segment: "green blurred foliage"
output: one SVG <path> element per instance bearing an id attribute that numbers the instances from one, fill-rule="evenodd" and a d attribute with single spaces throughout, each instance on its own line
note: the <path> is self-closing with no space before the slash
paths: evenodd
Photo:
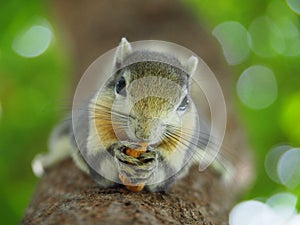
<path id="1" fill-rule="evenodd" d="M 47 149 L 47 139 L 50 130 L 54 124 L 64 113 L 63 107 L 65 104 L 63 96 L 67 96 L 69 89 L 68 85 L 69 63 L 66 51 L 59 41 L 55 25 L 51 26 L 53 20 L 45 8 L 45 2 L 34 0 L 25 1 L 17 0 L 10 1 L 1 1 L 0 6 L 0 101 L 1 108 L 0 123 L 0 208 L 1 224 L 17 224 L 23 216 L 25 210 L 29 203 L 37 182 L 32 172 L 30 163 L 36 153 L 46 151 Z M 47 20 L 50 24 L 53 37 L 49 47 L 43 54 L 33 58 L 26 58 L 19 55 L 13 50 L 12 45 L 16 37 L 34 25 L 44 24 Z"/>
<path id="2" fill-rule="evenodd" d="M 292 192 L 300 197 L 300 187 L 296 190 L 288 190 L 282 185 L 276 183 L 271 180 L 266 173 L 264 166 L 265 157 L 272 147 L 281 143 L 286 143 L 295 147 L 300 147 L 300 63 L 299 65 L 300 56 L 287 56 L 293 53 L 296 47 L 289 37 L 293 35 L 296 27 L 299 36 L 299 16 L 289 8 L 284 0 L 257 0 L 249 1 L 229 0 L 225 1 L 193 0 L 186 1 L 194 13 L 207 27 L 210 32 L 218 25 L 226 21 L 237 21 L 247 29 L 255 19 L 262 16 L 275 25 L 281 31 L 283 35 L 279 36 L 280 40 L 275 39 L 273 31 L 257 30 L 254 35 L 261 36 L 257 41 L 260 48 L 265 48 L 273 52 L 267 57 L 252 52 L 247 60 L 237 65 L 230 67 L 235 81 L 237 81 L 242 72 L 251 65 L 263 65 L 272 69 L 277 80 L 278 90 L 278 96 L 276 101 L 270 106 L 261 110 L 253 110 L 242 104 L 239 100 L 234 85 L 232 91 L 235 95 L 236 100 L 240 116 L 244 124 L 254 152 L 257 173 L 257 178 L 252 189 L 246 198 L 268 197 L 277 192 L 287 190 Z M 284 48 L 286 52 L 278 53 L 275 51 Z M 299 45 L 300 38 L 298 35 L 296 39 Z M 267 34 L 263 37 L 261 33 Z M 295 27 L 290 25 L 295 23 Z"/>

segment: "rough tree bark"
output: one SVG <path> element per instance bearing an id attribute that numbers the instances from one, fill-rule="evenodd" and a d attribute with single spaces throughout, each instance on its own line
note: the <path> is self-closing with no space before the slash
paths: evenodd
<path id="1" fill-rule="evenodd" d="M 221 182 L 219 177 L 211 171 L 199 172 L 197 166 L 193 167 L 188 176 L 178 182 L 168 194 L 156 193 L 132 193 L 124 189 L 100 189 L 91 179 L 76 168 L 70 159 L 64 161 L 56 165 L 42 178 L 31 203 L 21 223 L 26 224 L 200 224 L 207 225 L 228 224 L 228 211 L 237 198 L 249 183 L 252 171 L 244 140 L 240 126 L 235 117 L 235 113 L 229 108 L 227 131 L 224 145 L 231 155 L 238 172 L 233 183 L 226 186 Z M 204 59 L 217 76 L 227 99 L 227 106 L 230 101 L 230 76 L 215 42 L 200 26 L 195 18 L 191 14 L 180 2 L 172 0 L 91 0 L 85 1 L 63 0 L 55 0 L 54 5 L 54 11 L 61 19 L 75 53 L 76 67 L 76 82 L 92 61 L 107 50 L 116 46 L 122 36 L 126 36 L 129 41 L 152 39 L 157 39 L 175 42 L 191 49 Z"/>

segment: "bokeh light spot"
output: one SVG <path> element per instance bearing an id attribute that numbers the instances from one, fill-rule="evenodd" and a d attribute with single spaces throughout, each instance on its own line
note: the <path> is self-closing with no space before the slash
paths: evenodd
<path id="1" fill-rule="evenodd" d="M 283 154 L 292 148 L 291 146 L 285 145 L 279 145 L 281 146 L 277 146 L 271 149 L 269 153 L 267 155 L 265 161 L 265 169 L 269 177 L 274 181 L 278 183 L 281 183 L 278 173 L 277 166 L 280 159 Z"/>
<path id="2" fill-rule="evenodd" d="M 12 46 L 13 50 L 18 54 L 24 57 L 33 58 L 31 57 L 36 57 L 40 55 L 46 51 L 49 46 L 51 42 L 52 37 L 52 33 L 50 29 L 48 27 L 39 25 L 35 25 L 31 27 L 26 31 L 18 35 L 14 40 Z"/>
<path id="3" fill-rule="evenodd" d="M 298 14 L 300 14 L 300 1 L 298 0 L 286 0 L 287 3 L 291 10 Z"/>
<path id="4" fill-rule="evenodd" d="M 256 65 L 248 68 L 243 72 L 239 79 L 237 83 L 237 93 L 240 99 L 244 104 L 250 108 L 255 109 L 264 109 L 270 105 L 276 100 L 277 96 L 277 82 L 272 70 L 266 67 L 258 65 Z"/>
<path id="5" fill-rule="evenodd" d="M 282 184 L 286 185 L 288 188 L 293 189 L 299 186 L 300 184 L 300 148 L 293 148 L 282 155 L 281 159 L 279 160 L 278 167 L 278 174 Z"/>
<path id="6" fill-rule="evenodd" d="M 274 224 L 275 215 L 271 208 L 267 205 L 261 202 L 253 200 L 249 201 L 243 202 L 235 206 L 232 210 L 229 216 L 229 224 L 232 225 L 267 225 Z"/>
<path id="7" fill-rule="evenodd" d="M 284 52 L 285 48 L 285 42 L 283 38 L 283 36 L 279 28 L 272 21 L 272 20 L 267 17 L 258 17 L 250 24 L 249 31 L 252 40 L 250 44 L 253 51 L 258 55 L 264 57 L 273 57 L 280 53 Z"/>
<path id="8" fill-rule="evenodd" d="M 283 1 L 281 1 L 275 0 L 270 2 L 268 6 L 267 11 L 266 13 L 272 22 L 277 26 L 281 33 L 281 35 L 284 39 L 285 47 L 284 51 L 280 53 L 286 56 L 291 56 L 291 57 L 300 55 L 300 44 L 299 40 L 300 36 L 299 32 L 298 25 L 299 24 L 297 15 L 294 14 L 290 9 L 287 4 Z"/>
<path id="9" fill-rule="evenodd" d="M 300 215 L 298 215 L 294 217 L 290 220 L 288 222 L 286 225 L 299 225 L 300 223 Z"/>
<path id="10" fill-rule="evenodd" d="M 288 43 L 286 47 L 286 49 L 284 53 L 284 55 L 289 56 L 296 56 L 300 55 L 300 34 L 298 37 L 294 38 L 287 38 L 286 41 Z"/>
<path id="11" fill-rule="evenodd" d="M 273 210 L 277 213 L 281 215 L 281 218 L 285 219 L 283 220 L 287 220 L 291 217 L 296 214 L 296 210 L 295 209 L 297 202 L 297 196 L 294 195 L 290 193 L 279 193 L 272 196 L 267 200 L 266 204 L 273 208 Z"/>
<path id="12" fill-rule="evenodd" d="M 286 16 L 278 17 L 276 23 L 284 36 L 284 37 L 289 38 L 297 38 L 299 35 L 299 31 L 297 26 L 290 18 Z"/>
<path id="13" fill-rule="evenodd" d="M 232 225 L 299 225 L 299 215 L 296 210 L 297 198 L 295 195 L 285 192 L 287 193 L 281 193 L 274 195 L 267 200 L 266 203 L 254 200 L 245 201 L 236 205 L 231 211 L 229 217 L 229 224 Z"/>
<path id="14" fill-rule="evenodd" d="M 249 41 L 250 37 L 245 27 L 239 23 L 234 21 L 228 21 L 222 23 L 215 27 L 213 31 L 213 35 L 215 36 L 222 46 L 224 55 L 229 65 L 235 65 L 240 63 L 244 61 L 248 58 L 250 52 Z"/>
<path id="15" fill-rule="evenodd" d="M 300 35 L 299 30 L 297 26 L 290 18 L 286 17 L 279 17 L 276 22 L 279 28 L 284 36 L 285 44 L 285 50 L 283 53 L 284 55 L 289 56 L 296 56 L 300 54 L 300 43 L 299 38 L 300 40 Z"/>

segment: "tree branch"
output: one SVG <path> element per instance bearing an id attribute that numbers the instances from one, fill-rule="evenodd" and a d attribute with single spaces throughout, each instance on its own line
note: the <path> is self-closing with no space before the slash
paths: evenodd
<path id="1" fill-rule="evenodd" d="M 126 190 L 125 188 L 121 189 L 114 188 L 104 189 L 99 188 L 88 176 L 77 169 L 71 160 L 66 160 L 53 168 L 42 178 L 31 204 L 21 224 L 192 224 L 196 223 L 208 225 L 209 224 L 222 224 L 221 221 L 225 221 L 228 207 L 231 203 L 232 199 L 228 198 L 226 191 L 222 190 L 222 186 L 211 172 L 207 171 L 203 173 L 198 172 L 197 167 L 193 167 L 189 176 L 178 182 L 169 193 L 146 193 L 148 192 L 134 193 Z"/>

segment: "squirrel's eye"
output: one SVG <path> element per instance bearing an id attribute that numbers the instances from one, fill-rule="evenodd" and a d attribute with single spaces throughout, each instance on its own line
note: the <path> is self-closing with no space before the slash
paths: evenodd
<path id="1" fill-rule="evenodd" d="M 188 96 L 185 96 L 181 103 L 178 107 L 177 110 L 184 111 L 186 109 L 189 104 L 189 100 Z"/>
<path id="2" fill-rule="evenodd" d="M 126 85 L 126 81 L 124 77 L 122 76 L 116 84 L 115 89 L 117 94 L 119 94 L 123 96 L 126 96 L 126 87 L 125 89 Z"/>

